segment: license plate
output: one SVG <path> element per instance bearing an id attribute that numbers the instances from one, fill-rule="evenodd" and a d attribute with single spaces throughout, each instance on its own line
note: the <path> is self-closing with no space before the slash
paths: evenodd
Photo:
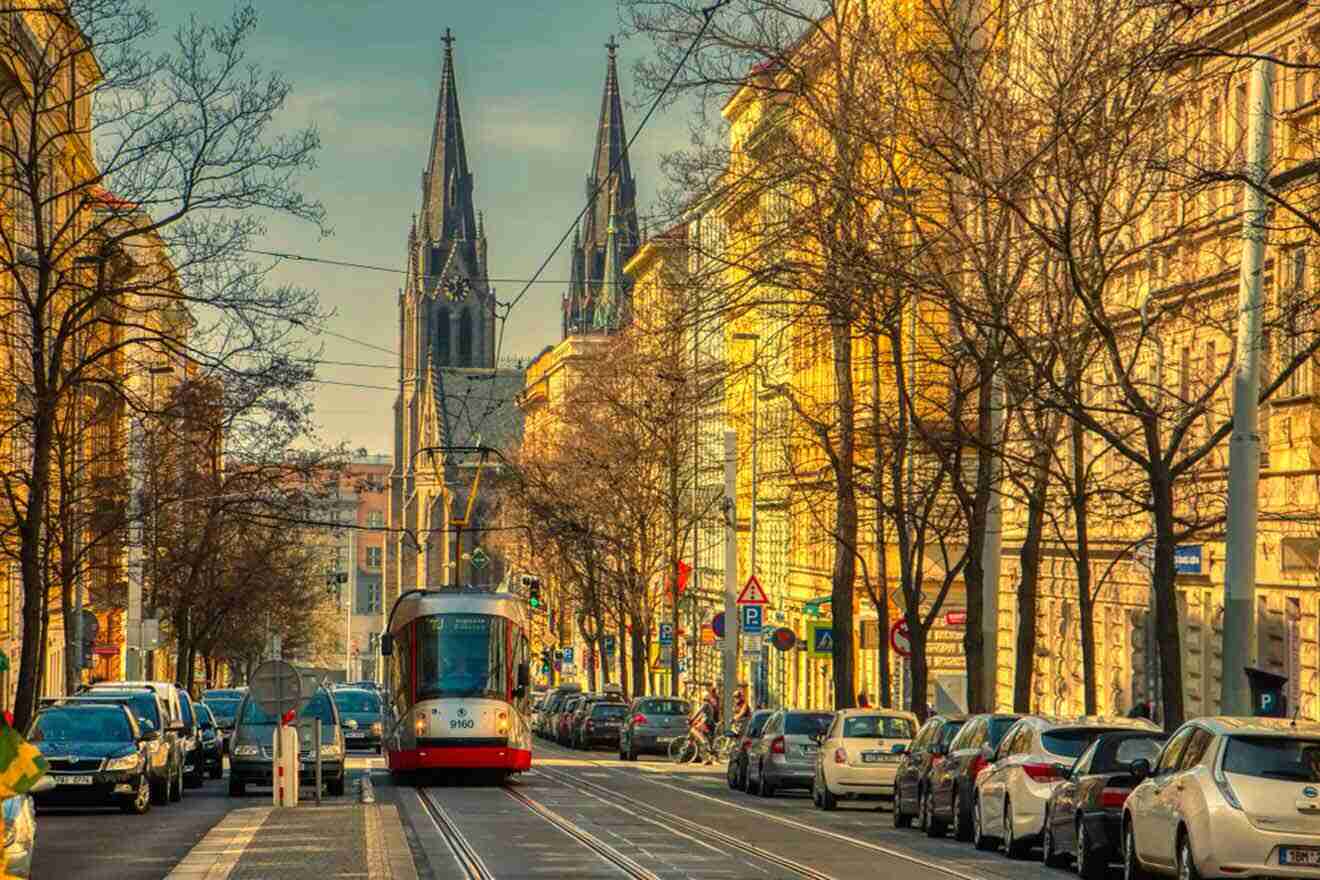
<path id="1" fill-rule="evenodd" d="M 878 752 L 863 752 L 862 757 L 863 763 L 897 763 L 899 756 L 894 754 Z"/>
<path id="2" fill-rule="evenodd" d="M 346 734 L 346 738 L 353 739 L 360 739 L 365 738 L 366 734 L 363 732 L 350 732 Z"/>
<path id="3" fill-rule="evenodd" d="M 54 778 L 57 785 L 66 786 L 73 786 L 77 785 L 88 786 L 92 785 L 94 781 L 93 777 L 89 775 L 80 775 L 76 776 L 55 776 Z"/>
<path id="4" fill-rule="evenodd" d="M 1320 848 L 1310 847 L 1287 847 L 1280 849 L 1280 865 L 1302 865 L 1313 866 L 1320 865 Z"/>
<path id="5" fill-rule="evenodd" d="M 661 737 L 657 739 L 657 745 L 668 745 L 673 741 L 674 737 Z"/>

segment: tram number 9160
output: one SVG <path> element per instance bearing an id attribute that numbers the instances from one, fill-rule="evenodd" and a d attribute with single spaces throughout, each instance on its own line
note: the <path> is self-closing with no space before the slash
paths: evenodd
<path id="1" fill-rule="evenodd" d="M 451 719 L 449 723 L 449 727 L 451 730 L 462 729 L 472 729 L 476 726 L 474 720 L 470 719 Z"/>

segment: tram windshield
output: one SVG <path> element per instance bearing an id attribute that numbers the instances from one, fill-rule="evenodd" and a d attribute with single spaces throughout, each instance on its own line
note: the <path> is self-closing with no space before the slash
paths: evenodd
<path id="1" fill-rule="evenodd" d="M 446 614 L 419 618 L 415 630 L 417 665 L 416 698 L 482 697 L 508 699 L 515 678 L 511 646 L 515 625 L 507 618 L 480 614 Z"/>

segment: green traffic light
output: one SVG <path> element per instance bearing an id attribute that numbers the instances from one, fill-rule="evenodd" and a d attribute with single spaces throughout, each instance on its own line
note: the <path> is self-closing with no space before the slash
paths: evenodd
<path id="1" fill-rule="evenodd" d="M 540 600 L 534 597 L 529 599 L 529 603 L 530 607 L 535 608 L 539 608 L 541 604 Z"/>

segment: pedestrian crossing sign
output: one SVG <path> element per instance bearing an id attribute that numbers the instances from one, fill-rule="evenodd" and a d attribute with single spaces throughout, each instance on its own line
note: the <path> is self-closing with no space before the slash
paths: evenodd
<path id="1" fill-rule="evenodd" d="M 831 620 L 819 620 L 808 623 L 808 652 L 815 659 L 824 659 L 831 658 L 833 654 L 833 633 Z"/>

